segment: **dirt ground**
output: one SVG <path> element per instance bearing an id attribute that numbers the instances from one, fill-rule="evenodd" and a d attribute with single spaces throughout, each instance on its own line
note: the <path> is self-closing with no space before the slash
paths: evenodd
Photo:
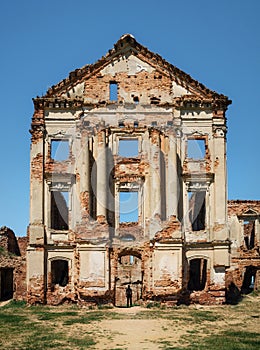
<path id="1" fill-rule="evenodd" d="M 137 306 L 136 307 L 130 308 L 116 309 L 117 313 L 130 316 L 126 319 L 120 319 L 104 320 L 92 325 L 93 329 L 93 333 L 99 333 L 100 337 L 98 337 L 99 341 L 94 348 L 96 349 L 147 349 L 151 350 L 155 349 L 159 349 L 159 344 L 165 342 L 166 339 L 168 343 L 176 344 L 178 340 L 185 333 L 184 329 L 179 328 L 174 320 L 170 321 L 167 319 L 156 318 L 158 319 L 139 319 L 135 317 L 139 314 L 146 313 L 148 310 Z"/>
<path id="2" fill-rule="evenodd" d="M 257 300 L 258 302 L 256 309 L 252 304 L 252 313 L 243 312 L 243 308 L 238 311 L 236 307 L 228 306 L 222 306 L 214 307 L 195 305 L 180 310 L 170 315 L 169 310 L 162 311 L 158 311 L 158 317 L 152 318 L 154 310 L 150 310 L 151 316 L 148 309 L 137 306 L 131 308 L 114 309 L 112 310 L 124 318 L 118 319 L 102 320 L 91 325 L 91 333 L 96 335 L 97 342 L 94 348 L 98 350 L 108 349 L 112 350 L 121 349 L 133 350 L 138 349 L 146 350 L 167 349 L 173 349 L 173 347 L 187 347 L 188 350 L 191 337 L 201 339 L 213 334 L 220 334 L 223 330 L 232 329 L 239 331 L 246 331 L 251 332 L 257 330 L 260 334 L 260 312 L 259 308 L 260 302 L 260 295 Z M 194 316 L 198 313 L 202 316 L 192 323 L 189 315 L 194 312 Z M 212 319 L 209 315 L 216 315 L 216 319 Z M 251 301 L 249 295 L 248 300 L 249 305 Z M 203 313 L 206 313 L 204 318 Z"/>
<path id="3" fill-rule="evenodd" d="M 260 294 L 253 296 L 247 295 L 238 305 L 209 306 L 193 305 L 168 308 L 158 307 L 147 308 L 136 306 L 130 308 L 92 309 L 70 305 L 63 305 L 56 307 L 44 306 L 34 307 L 4 302 L 0 304 L 0 344 L 0 348 L 16 350 L 58 349 L 69 350 L 73 349 L 120 350 L 151 350 L 155 349 L 174 350 L 184 349 L 195 350 L 244 350 L 260 349 Z"/>

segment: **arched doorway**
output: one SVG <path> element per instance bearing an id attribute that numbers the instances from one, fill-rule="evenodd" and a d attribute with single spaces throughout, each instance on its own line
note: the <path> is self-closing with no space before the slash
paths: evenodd
<path id="1" fill-rule="evenodd" d="M 132 291 L 132 300 L 133 304 L 137 304 L 142 298 L 142 285 L 143 277 L 142 266 L 141 255 L 137 253 L 132 252 L 130 253 L 124 253 L 119 255 L 117 265 L 117 275 L 115 283 L 115 306 L 126 306 L 126 289 L 129 284 Z"/>

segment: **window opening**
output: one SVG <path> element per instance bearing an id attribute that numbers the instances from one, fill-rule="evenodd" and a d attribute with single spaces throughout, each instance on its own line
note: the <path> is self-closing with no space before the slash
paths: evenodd
<path id="1" fill-rule="evenodd" d="M 68 284 L 68 261 L 64 260 L 55 260 L 51 262 L 51 268 L 52 284 L 57 284 L 64 287 L 65 286 Z"/>
<path id="2" fill-rule="evenodd" d="M 155 105 L 159 104 L 161 100 L 160 99 L 160 98 L 155 97 L 151 97 L 150 100 L 151 104 L 153 104 Z"/>
<path id="3" fill-rule="evenodd" d="M 57 230 L 68 230 L 68 214 L 69 210 L 68 205 L 68 192 L 58 191 L 51 191 L 51 228 Z"/>
<path id="4" fill-rule="evenodd" d="M 135 237 L 130 234 L 125 234 L 127 235 L 120 236 L 121 241 L 130 242 L 131 242 L 135 241 Z"/>
<path id="5" fill-rule="evenodd" d="M 119 142 L 119 156 L 124 157 L 128 157 L 126 158 L 133 157 L 137 157 L 138 155 L 138 139 L 120 139 Z"/>
<path id="6" fill-rule="evenodd" d="M 136 105 L 139 104 L 139 100 L 138 96 L 134 96 L 133 99 L 133 100 Z"/>
<path id="7" fill-rule="evenodd" d="M 246 248 L 249 250 L 253 249 L 255 244 L 255 223 L 253 220 L 249 221 L 250 220 L 244 220 L 243 224 L 244 230 L 244 240 Z"/>
<path id="8" fill-rule="evenodd" d="M 120 191 L 119 194 L 119 221 L 120 223 L 127 222 L 138 222 L 138 192 L 132 191 L 126 192 Z"/>
<path id="9" fill-rule="evenodd" d="M 110 101 L 117 101 L 118 99 L 118 93 L 117 95 L 118 89 L 118 83 L 114 82 L 110 82 L 109 89 L 109 97 Z"/>
<path id="10" fill-rule="evenodd" d="M 192 229 L 194 231 L 204 230 L 205 228 L 205 219 L 206 215 L 205 198 L 206 192 L 204 191 L 193 192 L 189 191 L 188 193 L 189 203 L 189 218 Z"/>
<path id="11" fill-rule="evenodd" d="M 188 158 L 197 159 L 204 159 L 205 157 L 205 140 L 203 139 L 190 139 L 188 140 L 187 149 L 187 154 Z"/>
<path id="12" fill-rule="evenodd" d="M 51 140 L 51 158 L 56 161 L 60 161 L 67 160 L 69 157 L 69 141 L 67 140 Z"/>
<path id="13" fill-rule="evenodd" d="M 125 256 L 121 256 L 119 259 L 119 263 L 123 265 L 133 265 L 134 263 L 134 256 L 132 255 L 123 255 Z"/>
<path id="14" fill-rule="evenodd" d="M 206 284 L 207 266 L 207 260 L 205 259 L 193 259 L 189 261 L 191 262 L 190 263 L 189 278 L 188 289 L 191 290 L 199 291 L 204 289 Z"/>

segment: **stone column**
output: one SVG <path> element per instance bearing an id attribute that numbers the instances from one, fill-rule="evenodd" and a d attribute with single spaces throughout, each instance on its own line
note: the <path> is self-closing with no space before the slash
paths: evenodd
<path id="1" fill-rule="evenodd" d="M 97 156 L 96 160 L 97 172 L 97 190 L 96 188 L 97 196 L 97 219 L 101 220 L 106 220 L 107 202 L 106 204 L 107 194 L 107 178 L 106 155 L 106 137 L 105 130 L 102 130 L 98 132 L 97 139 L 98 143 L 97 148 Z"/>
<path id="2" fill-rule="evenodd" d="M 255 222 L 255 243 L 259 243 L 257 244 L 260 245 L 260 226 L 259 219 L 256 219 Z"/>
<path id="3" fill-rule="evenodd" d="M 80 194 L 81 206 L 82 214 L 88 216 L 89 214 L 89 187 L 90 183 L 89 152 L 89 139 L 88 135 L 84 135 L 83 138 L 81 146 L 80 163 L 81 166 L 79 170 L 80 170 Z"/>
<path id="4" fill-rule="evenodd" d="M 183 199 L 183 213 L 184 213 L 183 218 L 183 222 L 184 230 L 189 232 L 191 224 L 190 226 L 189 211 L 189 200 L 188 196 L 189 184 L 190 183 L 186 182 L 183 187 L 184 194 Z"/>
<path id="5" fill-rule="evenodd" d="M 160 151 L 161 153 L 160 146 L 160 130 L 152 129 L 150 133 L 151 146 L 150 157 L 150 177 L 151 181 L 150 183 L 151 203 L 151 216 L 153 217 L 157 216 L 161 217 L 161 186 L 160 182 L 161 178 L 161 156 Z"/>
<path id="6" fill-rule="evenodd" d="M 177 217 L 177 209 L 179 192 L 178 185 L 177 162 L 176 158 L 177 156 L 177 147 L 175 138 L 173 134 L 169 134 L 169 149 L 168 154 L 167 177 L 167 194 L 166 192 L 167 200 L 167 217 L 173 216 L 173 215 Z"/>
<path id="7" fill-rule="evenodd" d="M 227 220 L 227 190 L 226 186 L 227 182 L 226 161 L 226 147 L 225 130 L 225 126 L 219 126 L 215 129 L 214 140 L 215 171 L 214 182 L 215 213 L 214 224 L 215 228 L 214 239 L 219 240 L 228 239 Z"/>

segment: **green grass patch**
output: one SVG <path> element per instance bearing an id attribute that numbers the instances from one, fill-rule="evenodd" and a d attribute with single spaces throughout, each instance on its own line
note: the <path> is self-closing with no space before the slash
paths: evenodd
<path id="1" fill-rule="evenodd" d="M 90 311 L 92 312 L 87 312 L 83 315 L 65 320 L 63 324 L 66 325 L 71 325 L 77 323 L 84 324 L 88 324 L 95 321 L 99 321 L 102 319 L 106 318 L 106 315 L 101 311 Z"/>
<path id="2" fill-rule="evenodd" d="M 41 320 L 57 320 L 61 319 L 65 317 L 69 317 L 74 316 L 74 317 L 78 316 L 78 312 L 74 311 L 70 311 L 62 312 L 58 311 L 58 312 L 39 310 L 41 311 L 36 311 L 37 316 L 38 314 L 38 319 Z"/>
<path id="3" fill-rule="evenodd" d="M 11 300 L 10 302 L 2 307 L 2 309 L 11 309 L 24 308 L 26 306 L 26 302 L 25 301 L 21 301 Z"/>
<path id="4" fill-rule="evenodd" d="M 86 336 L 85 337 L 81 339 L 77 338 L 70 338 L 69 340 L 69 344 L 70 342 L 71 346 L 75 346 L 79 347 L 83 349 L 87 348 L 91 346 L 94 346 L 96 343 L 92 337 Z"/>
<path id="5" fill-rule="evenodd" d="M 6 326 L 7 325 L 12 325 L 12 324 L 16 326 L 17 325 L 26 321 L 26 317 L 21 315 L 11 314 L 2 314 L 1 312 L 0 317 L 0 326 L 1 328 Z"/>
<path id="6" fill-rule="evenodd" d="M 220 316 L 214 312 L 210 311 L 202 310 L 193 310 L 195 311 L 191 311 L 190 314 L 194 319 L 194 320 L 196 323 L 200 323 L 203 321 L 214 322 L 220 319 Z"/>
<path id="7" fill-rule="evenodd" d="M 193 344 L 188 348 L 191 350 L 206 350 L 210 349 L 219 350 L 256 350 L 260 348 L 260 334 L 251 332 L 226 331 L 216 336 L 210 336 L 204 340 L 199 342 L 197 344 Z"/>

